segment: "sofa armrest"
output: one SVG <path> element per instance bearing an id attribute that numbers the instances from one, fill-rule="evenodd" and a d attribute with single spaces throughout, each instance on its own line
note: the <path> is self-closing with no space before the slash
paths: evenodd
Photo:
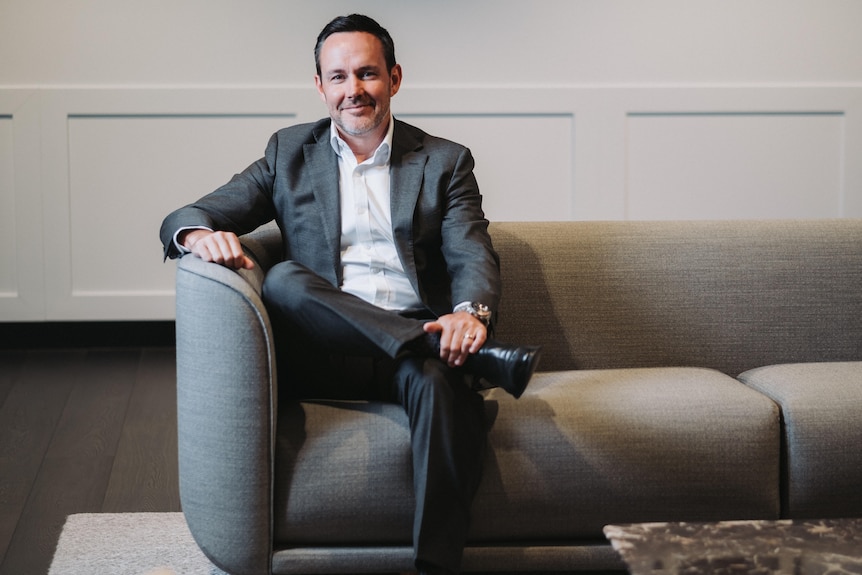
<path id="1" fill-rule="evenodd" d="M 236 272 L 188 255 L 179 261 L 176 283 L 178 449 L 181 504 L 192 534 L 204 553 L 219 567 L 235 575 L 268 574 L 271 569 L 273 452 L 277 385 L 271 325 L 260 297 L 260 290 L 265 270 L 260 264 L 250 271 Z"/>

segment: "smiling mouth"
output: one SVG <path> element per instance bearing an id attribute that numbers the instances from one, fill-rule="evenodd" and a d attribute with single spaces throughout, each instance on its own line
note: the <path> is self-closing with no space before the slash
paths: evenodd
<path id="1" fill-rule="evenodd" d="M 358 111 L 362 110 L 366 108 L 373 108 L 373 104 L 370 102 L 358 102 L 354 103 L 351 103 L 347 105 L 342 106 L 341 109 L 343 111 Z"/>

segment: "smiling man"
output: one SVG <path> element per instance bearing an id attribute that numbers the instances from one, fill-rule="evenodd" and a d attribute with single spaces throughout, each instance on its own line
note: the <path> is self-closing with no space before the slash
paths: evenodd
<path id="1" fill-rule="evenodd" d="M 339 132 L 357 156 L 358 161 L 364 161 L 383 140 L 389 123 L 390 109 L 390 99 L 398 92 L 401 82 L 401 66 L 387 61 L 381 52 L 381 41 L 370 33 L 338 33 L 329 36 L 316 52 L 318 70 L 315 79 L 318 91 L 326 104 L 331 118 Z"/>
<path id="2" fill-rule="evenodd" d="M 404 406 L 411 433 L 416 503 L 413 536 L 416 567 L 423 573 L 458 572 L 469 527 L 470 507 L 479 484 L 486 440 L 483 401 L 477 387 L 500 386 L 517 398 L 523 393 L 538 363 L 538 348 L 502 344 L 490 339 L 501 292 L 498 256 L 491 245 L 469 149 L 394 119 L 389 102 L 398 92 L 403 78 L 389 33 L 370 17 L 354 15 L 334 19 L 321 32 L 315 47 L 316 85 L 330 117 L 315 123 L 290 127 L 273 134 L 262 158 L 213 193 L 167 216 L 160 231 L 166 258 L 189 254 L 233 269 L 252 268 L 255 263 L 243 253 L 238 236 L 275 219 L 283 238 L 284 260 L 267 272 L 262 295 L 274 327 L 281 397 L 363 399 L 396 402 Z"/>

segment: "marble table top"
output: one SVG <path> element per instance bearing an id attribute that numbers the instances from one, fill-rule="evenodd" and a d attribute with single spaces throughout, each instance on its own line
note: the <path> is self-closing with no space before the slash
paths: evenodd
<path id="1" fill-rule="evenodd" d="M 633 575 L 821 575 L 862 574 L 862 519 L 828 519 L 822 520 L 734 521 L 708 523 L 649 523 L 605 526 L 604 532 Z"/>

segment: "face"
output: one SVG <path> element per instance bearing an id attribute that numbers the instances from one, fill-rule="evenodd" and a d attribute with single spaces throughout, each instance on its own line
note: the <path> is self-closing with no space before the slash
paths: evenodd
<path id="1" fill-rule="evenodd" d="M 345 139 L 353 138 L 384 139 L 390 108 L 390 100 L 399 90 L 401 79 L 401 69 L 399 65 L 394 66 L 391 72 L 387 71 L 381 43 L 374 35 L 363 32 L 341 32 L 328 37 L 321 48 L 319 58 L 321 74 L 315 77 L 317 88 L 338 130 Z"/>

